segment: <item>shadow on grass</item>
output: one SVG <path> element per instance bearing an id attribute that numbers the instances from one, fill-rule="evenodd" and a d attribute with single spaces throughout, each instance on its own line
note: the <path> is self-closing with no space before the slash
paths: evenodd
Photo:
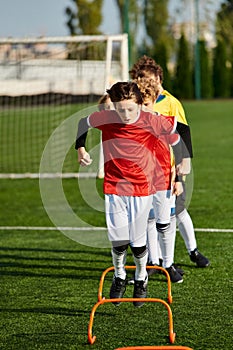
<path id="1" fill-rule="evenodd" d="M 109 248 L 106 252 L 106 248 L 104 251 L 100 249 L 94 251 L 94 249 L 92 250 L 77 250 L 71 249 L 73 250 L 65 249 L 55 249 L 39 248 L 35 248 L 15 247 L 4 247 L 0 246 L 0 250 L 5 251 L 24 251 L 39 252 L 43 252 L 62 253 L 83 254 L 93 255 L 97 255 L 99 256 L 100 254 L 108 257 L 110 254 L 110 250 Z"/>

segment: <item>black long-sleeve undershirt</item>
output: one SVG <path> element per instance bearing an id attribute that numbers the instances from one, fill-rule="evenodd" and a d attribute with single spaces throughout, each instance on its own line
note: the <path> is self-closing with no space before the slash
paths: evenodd
<path id="1" fill-rule="evenodd" d="M 192 158 L 193 156 L 192 146 L 190 129 L 188 125 L 178 122 L 177 123 L 176 130 L 179 134 L 181 138 L 182 148 L 182 158 Z M 87 120 L 88 116 L 84 118 L 80 119 L 78 126 L 78 131 L 75 144 L 75 149 L 77 149 L 81 147 L 85 147 L 85 144 L 89 127 Z"/>
<path id="2" fill-rule="evenodd" d="M 75 144 L 75 148 L 76 150 L 81 147 L 85 147 L 85 144 L 89 127 L 87 122 L 87 118 L 89 117 L 81 118 L 78 124 L 78 130 Z"/>
<path id="3" fill-rule="evenodd" d="M 191 137 L 190 127 L 188 125 L 178 122 L 177 121 L 177 125 L 176 129 L 179 134 L 181 138 L 182 146 L 182 154 L 183 158 L 192 158 L 193 156 L 192 144 Z"/>

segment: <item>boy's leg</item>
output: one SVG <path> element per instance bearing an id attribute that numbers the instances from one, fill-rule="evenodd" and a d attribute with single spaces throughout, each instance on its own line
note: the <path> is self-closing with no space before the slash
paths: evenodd
<path id="1" fill-rule="evenodd" d="M 110 290 L 110 299 L 122 298 L 126 289 L 126 276 L 125 265 L 129 240 L 129 230 L 128 219 L 127 204 L 123 196 L 111 195 L 105 195 L 105 210 L 106 220 L 108 231 L 108 235 L 109 239 L 112 243 L 112 259 L 114 267 L 114 272 L 113 281 Z M 117 307 L 120 303 L 118 302 L 113 302 Z"/>
<path id="2" fill-rule="evenodd" d="M 146 267 L 148 256 L 146 245 L 145 246 L 139 247 L 131 247 L 132 253 L 133 251 L 134 260 L 136 267 L 135 277 L 134 288 L 133 297 L 136 298 L 146 298 L 147 296 L 147 290 L 148 278 L 147 274 Z M 134 301 L 133 303 L 135 307 L 140 307 L 145 303 L 142 301 Z"/>
<path id="3" fill-rule="evenodd" d="M 112 259 L 114 267 L 114 273 L 115 277 L 125 280 L 126 279 L 125 262 L 126 264 L 127 251 L 128 245 L 121 245 L 123 246 L 113 247 L 111 252 L 112 254 Z"/>
<path id="4" fill-rule="evenodd" d="M 122 298 L 125 292 L 126 288 L 126 276 L 125 265 L 127 253 L 128 244 L 118 246 L 116 242 L 114 242 L 114 245 L 112 249 L 112 257 L 114 268 L 114 272 L 113 281 L 110 290 L 110 297 L 111 299 L 116 298 Z M 114 303 L 117 307 L 120 303 L 118 302 L 114 302 Z"/>
<path id="5" fill-rule="evenodd" d="M 154 213 L 154 209 L 152 208 L 150 211 L 150 212 L 147 225 L 147 239 L 148 259 L 148 263 L 151 265 L 159 265 L 159 261 L 160 255 L 159 257 L 158 251 L 161 249 L 159 248 L 158 233 L 156 227 L 156 222 Z M 149 275 L 151 270 L 151 268 L 148 272 Z"/>
<path id="6" fill-rule="evenodd" d="M 181 195 L 177 197 L 176 202 L 176 216 L 179 229 L 181 235 L 185 243 L 185 245 L 190 257 L 191 262 L 195 262 L 198 267 L 207 267 L 211 264 L 210 263 L 209 259 L 200 253 L 197 247 L 197 244 L 192 220 L 188 212 L 185 207 L 185 199 L 186 195 L 185 188 L 185 182 L 183 182 L 183 187 L 184 191 Z"/>
<path id="7" fill-rule="evenodd" d="M 148 254 L 146 245 L 147 243 L 147 224 L 149 212 L 152 206 L 152 195 L 147 197 L 129 197 L 129 205 L 131 217 L 130 224 L 130 244 L 134 259 L 136 267 L 135 274 L 134 291 L 133 296 L 135 298 L 145 298 L 147 295 L 147 288 L 148 280 L 146 268 L 147 263 L 148 259 Z M 136 301 L 132 303 L 137 307 L 140 307 L 145 303 Z"/>
<path id="8" fill-rule="evenodd" d="M 135 280 L 140 281 L 144 281 L 147 277 L 146 265 L 147 265 L 148 254 L 146 246 L 142 246 L 144 247 L 131 247 L 132 253 L 133 251 L 133 256 L 136 267 L 135 276 Z"/>
<path id="9" fill-rule="evenodd" d="M 173 265 L 174 261 L 175 237 L 176 237 L 174 227 L 170 227 L 171 213 L 171 206 L 172 202 L 171 191 L 159 191 L 153 201 L 155 213 L 157 213 L 157 219 L 156 226 L 158 233 L 163 262 L 163 267 L 166 268 L 170 276 L 172 282 L 179 283 L 183 282 L 183 278 Z"/>

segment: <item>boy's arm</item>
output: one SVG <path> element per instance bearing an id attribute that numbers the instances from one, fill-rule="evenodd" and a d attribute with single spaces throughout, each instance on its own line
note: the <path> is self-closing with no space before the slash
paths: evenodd
<path id="1" fill-rule="evenodd" d="M 75 144 L 75 148 L 76 150 L 81 147 L 85 147 L 85 144 L 89 127 L 88 123 L 87 121 L 88 117 L 87 117 L 80 119 L 80 120 L 78 124 L 78 130 Z"/>
<path id="2" fill-rule="evenodd" d="M 190 173 L 191 169 L 191 159 L 193 156 L 192 146 L 190 129 L 188 125 L 181 123 L 177 122 L 177 128 L 176 128 L 180 135 L 182 140 L 182 161 L 177 167 L 177 175 L 184 176 L 182 175 L 187 175 Z"/>
<path id="3" fill-rule="evenodd" d="M 181 137 L 181 138 L 183 142 L 183 158 L 192 158 L 193 156 L 192 144 L 191 137 L 190 129 L 188 125 L 178 122 L 177 121 L 177 125 L 176 129 Z"/>
<path id="4" fill-rule="evenodd" d="M 86 139 L 89 127 L 87 120 L 87 117 L 85 118 L 80 119 L 78 126 L 78 130 L 75 145 L 75 149 L 77 150 L 78 156 L 78 163 L 82 166 L 87 166 L 91 164 L 92 163 L 92 159 L 90 157 L 89 153 L 86 151 L 85 146 Z"/>

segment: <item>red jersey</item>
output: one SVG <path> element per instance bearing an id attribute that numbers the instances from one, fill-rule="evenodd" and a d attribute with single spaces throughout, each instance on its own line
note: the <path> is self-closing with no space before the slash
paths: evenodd
<path id="1" fill-rule="evenodd" d="M 157 158 L 155 174 L 156 172 L 156 190 L 158 191 L 171 189 L 171 165 L 172 167 L 171 150 L 170 146 L 174 145 L 179 142 L 180 138 L 178 134 L 173 134 L 171 135 L 164 135 L 160 137 L 159 138 L 156 144 L 155 148 L 156 160 Z"/>
<path id="2" fill-rule="evenodd" d="M 90 126 L 102 130 L 102 138 L 104 158 L 104 194 L 113 194 L 129 196 L 146 196 L 156 192 L 156 173 L 155 175 L 156 164 L 155 147 L 159 136 L 173 133 L 176 127 L 176 120 L 174 117 L 156 116 L 152 113 L 141 111 L 136 121 L 131 124 L 124 124 L 115 110 L 105 110 L 100 112 L 95 112 L 88 117 L 88 122 Z"/>

